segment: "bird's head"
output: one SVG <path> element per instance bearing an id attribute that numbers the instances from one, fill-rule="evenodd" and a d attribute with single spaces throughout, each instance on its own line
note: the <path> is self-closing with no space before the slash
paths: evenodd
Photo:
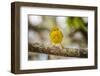
<path id="1" fill-rule="evenodd" d="M 58 31 L 60 29 L 56 26 L 53 26 L 51 30 L 52 31 Z"/>

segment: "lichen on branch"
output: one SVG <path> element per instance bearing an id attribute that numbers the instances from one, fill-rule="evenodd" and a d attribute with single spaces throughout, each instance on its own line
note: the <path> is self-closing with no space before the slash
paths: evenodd
<path id="1" fill-rule="evenodd" d="M 73 57 L 86 58 L 88 57 L 88 49 L 86 48 L 65 48 L 61 49 L 60 47 L 53 47 L 55 46 L 51 47 L 47 47 L 38 43 L 30 44 L 29 42 L 28 46 L 28 50 L 31 52 L 45 53 L 46 54 L 54 55 L 68 57 Z"/>

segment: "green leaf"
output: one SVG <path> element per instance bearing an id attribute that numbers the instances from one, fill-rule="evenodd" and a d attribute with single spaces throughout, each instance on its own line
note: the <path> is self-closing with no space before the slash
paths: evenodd
<path id="1" fill-rule="evenodd" d="M 76 30 L 80 30 L 81 29 L 87 32 L 87 27 L 83 19 L 81 18 L 83 17 L 67 17 L 67 21 L 66 21 L 70 29 L 71 28 L 75 28 Z"/>

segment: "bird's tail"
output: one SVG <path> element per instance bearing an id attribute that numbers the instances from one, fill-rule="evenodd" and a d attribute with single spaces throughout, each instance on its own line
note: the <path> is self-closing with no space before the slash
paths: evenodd
<path id="1" fill-rule="evenodd" d="M 64 49 L 64 45 L 63 47 L 62 43 L 60 43 L 62 49 Z"/>

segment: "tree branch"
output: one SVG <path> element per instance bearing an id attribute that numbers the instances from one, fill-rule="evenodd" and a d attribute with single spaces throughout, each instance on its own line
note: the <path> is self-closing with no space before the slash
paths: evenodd
<path id="1" fill-rule="evenodd" d="M 66 48 L 62 49 L 58 47 L 47 47 L 42 45 L 38 43 L 33 43 L 35 44 L 28 44 L 28 50 L 31 52 L 35 52 L 48 54 L 62 56 L 69 57 L 73 57 L 86 58 L 88 57 L 88 49 L 86 48 L 76 49 L 78 48 Z"/>

